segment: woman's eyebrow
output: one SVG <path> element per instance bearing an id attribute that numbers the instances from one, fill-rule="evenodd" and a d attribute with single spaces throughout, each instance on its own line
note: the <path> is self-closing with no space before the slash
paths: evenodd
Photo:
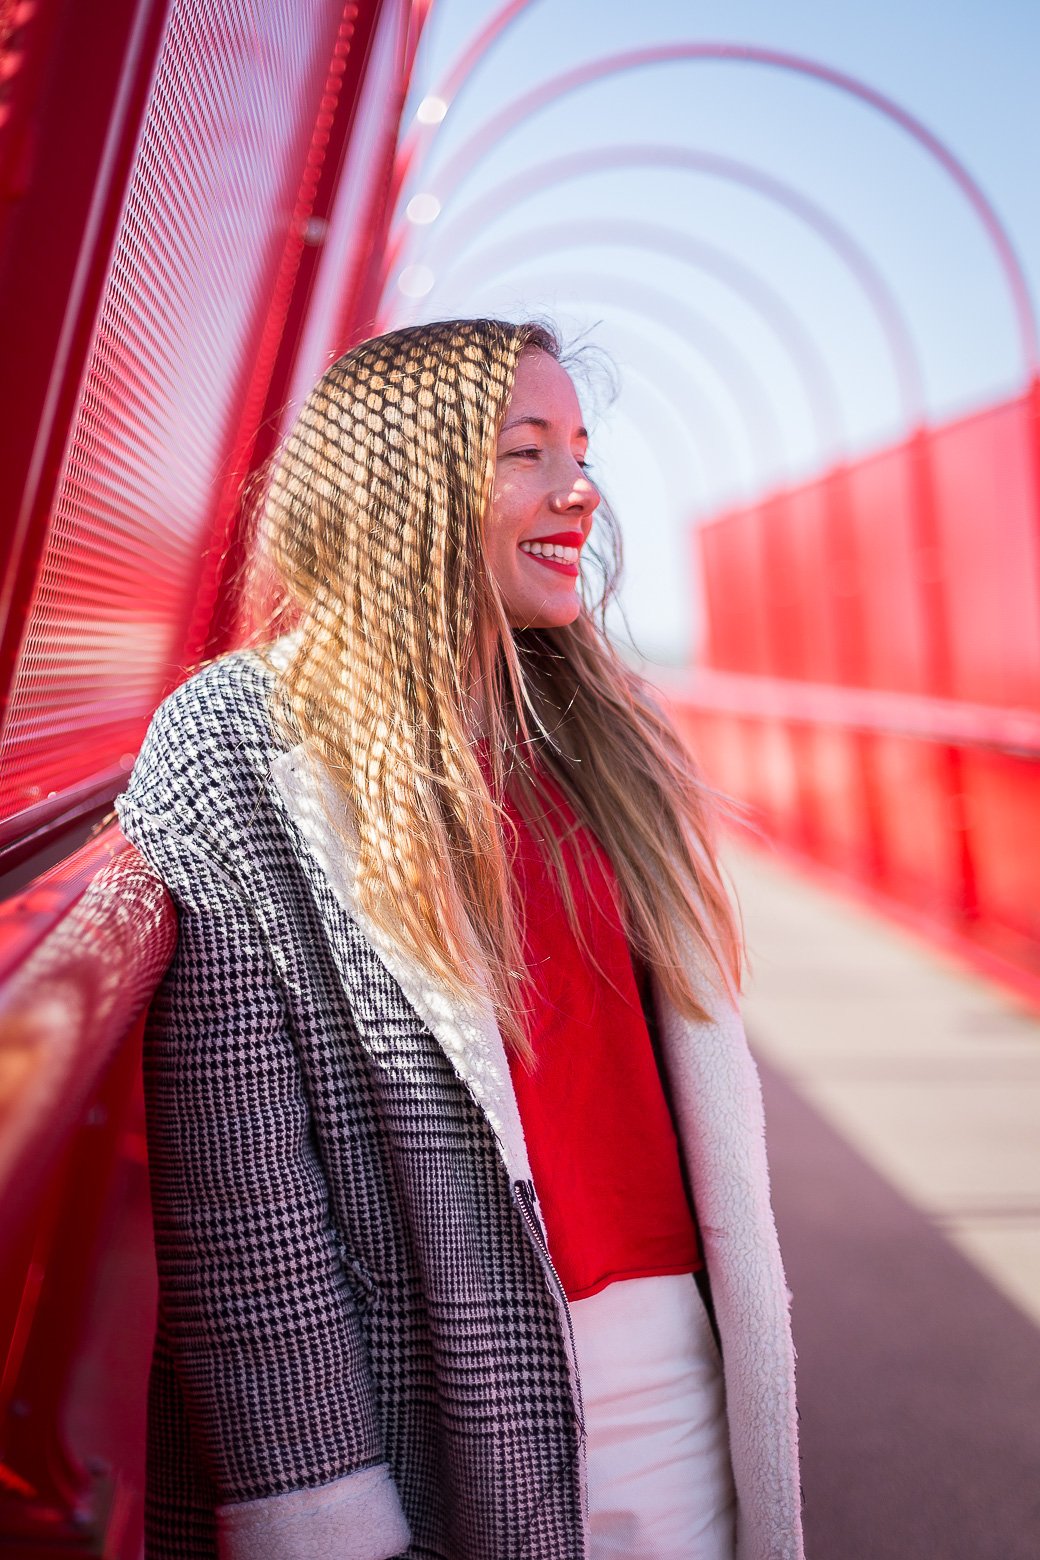
<path id="1" fill-rule="evenodd" d="M 549 420 L 541 417 L 524 415 L 513 419 L 505 424 L 501 431 L 503 433 L 515 427 L 522 425 L 530 425 L 548 431 L 551 425 Z M 589 439 L 588 430 L 583 426 L 579 426 L 575 431 L 575 437 Z"/>

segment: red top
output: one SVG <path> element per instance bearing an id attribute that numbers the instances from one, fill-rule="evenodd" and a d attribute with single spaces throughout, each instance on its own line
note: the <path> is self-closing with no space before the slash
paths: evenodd
<path id="1" fill-rule="evenodd" d="M 514 870 L 526 918 L 525 947 L 533 981 L 526 1027 L 535 1058 L 534 1072 L 513 1053 L 510 1065 L 550 1252 L 569 1300 L 591 1296 L 616 1279 L 691 1272 L 702 1265 L 695 1222 L 684 1187 L 677 1140 L 657 1068 L 632 959 L 618 907 L 619 892 L 609 858 L 590 831 L 580 826 L 557 786 L 543 777 L 556 812 L 552 825 L 561 836 L 573 827 L 578 831 L 562 848 L 577 911 L 586 940 L 617 991 L 587 963 L 571 930 L 554 877 L 518 809 L 506 798 L 506 811 L 520 832 Z M 584 854 L 589 883 L 586 891 L 577 863 L 577 848 Z"/>

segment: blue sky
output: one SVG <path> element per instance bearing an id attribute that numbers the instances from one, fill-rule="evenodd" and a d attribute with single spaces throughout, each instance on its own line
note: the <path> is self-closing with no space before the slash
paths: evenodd
<path id="1" fill-rule="evenodd" d="M 737 164 L 821 209 L 864 256 L 902 319 L 921 375 L 924 416 L 937 422 L 1018 391 L 1027 373 L 1005 279 L 976 216 L 945 173 L 915 142 L 870 108 L 804 76 L 744 63 L 671 63 L 601 81 L 550 105 L 493 147 L 429 226 L 413 227 L 412 262 L 429 260 L 435 288 L 417 301 L 396 294 L 397 320 L 474 313 L 552 315 L 568 337 L 587 331 L 617 365 L 621 389 L 613 404 L 590 392 L 595 469 L 621 520 L 626 552 L 625 614 L 635 646 L 652 661 L 682 661 L 697 646 L 699 617 L 688 529 L 720 509 L 814 474 L 838 457 L 856 455 L 900 438 L 908 423 L 887 337 L 856 273 L 806 222 L 736 178 Z M 725 6 L 646 0 L 638 6 L 616 0 L 535 0 L 500 40 L 446 117 L 422 174 L 408 191 L 444 192 L 439 171 L 499 108 L 539 82 L 592 58 L 662 42 L 729 42 L 799 54 L 857 77 L 902 106 L 943 141 L 984 189 L 1024 266 L 1034 299 L 1039 295 L 1040 213 L 1033 150 L 1040 138 L 1040 6 L 1020 0 L 882 3 L 855 7 L 814 0 L 733 0 Z M 682 147 L 699 157 L 700 171 L 652 166 L 593 170 L 510 204 L 462 254 L 435 235 L 475 200 L 537 163 L 618 145 Z M 496 8 L 479 0 L 435 0 L 406 120 Z M 621 222 L 652 228 L 654 243 L 619 242 L 603 228 Z M 818 382 L 833 386 L 823 420 L 806 392 L 812 362 Z M 662 252 L 662 235 L 685 255 Z"/>

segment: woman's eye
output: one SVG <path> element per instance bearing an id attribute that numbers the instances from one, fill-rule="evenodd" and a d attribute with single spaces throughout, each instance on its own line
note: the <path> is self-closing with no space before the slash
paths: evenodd
<path id="1" fill-rule="evenodd" d="M 530 461 L 536 461 L 540 459 L 543 452 L 539 447 L 527 447 L 508 452 L 508 456 Z M 590 462 L 576 458 L 576 463 L 583 472 L 590 471 L 592 467 Z"/>

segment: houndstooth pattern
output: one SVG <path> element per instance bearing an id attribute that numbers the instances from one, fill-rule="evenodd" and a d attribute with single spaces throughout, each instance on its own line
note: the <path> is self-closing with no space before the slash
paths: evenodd
<path id="1" fill-rule="evenodd" d="M 271 674 L 245 651 L 211 664 L 171 695 L 157 710 L 118 810 L 123 830 L 170 889 L 179 907 L 177 951 L 151 1006 L 146 1035 L 145 1077 L 161 1312 L 149 1393 L 147 1552 L 152 1560 L 199 1560 L 216 1555 L 215 1508 L 318 1486 L 387 1461 L 412 1532 L 408 1556 L 445 1560 L 576 1560 L 584 1553 L 578 1418 L 558 1304 L 486 1119 L 440 1047 L 306 851 L 271 782 L 271 764 L 281 751 L 267 715 Z"/>

